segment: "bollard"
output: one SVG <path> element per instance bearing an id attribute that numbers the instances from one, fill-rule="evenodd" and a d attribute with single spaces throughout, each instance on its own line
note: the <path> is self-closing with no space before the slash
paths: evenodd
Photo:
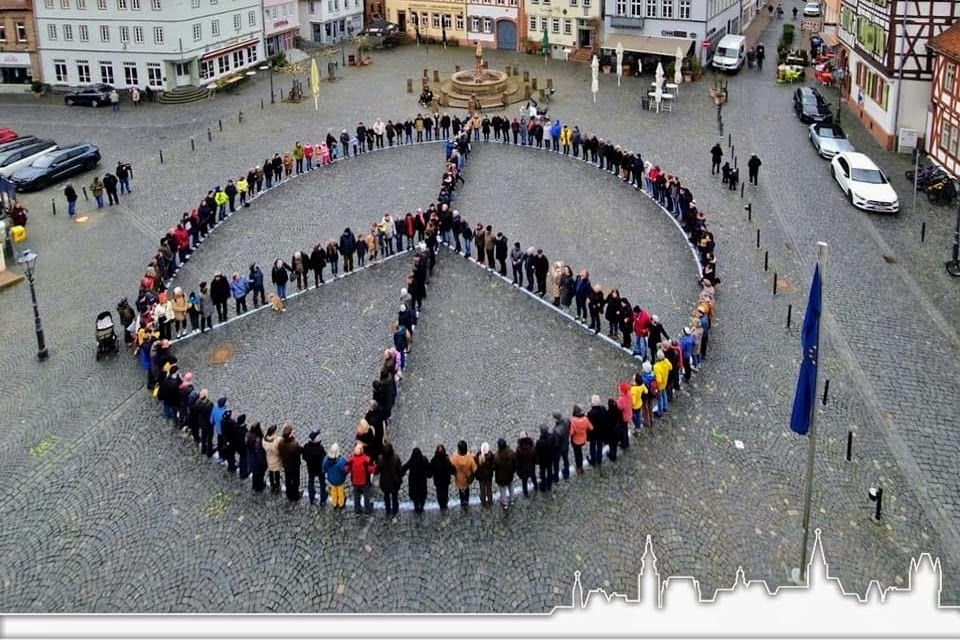
<path id="1" fill-rule="evenodd" d="M 434 69 L 433 74 L 433 80 L 436 84 L 440 82 L 439 71 Z"/>
<path id="2" fill-rule="evenodd" d="M 413 93 L 413 80 L 411 79 L 407 79 L 406 84 L 406 89 L 407 93 Z"/>
<path id="3" fill-rule="evenodd" d="M 758 228 L 756 231 L 756 248 L 760 249 L 760 231 Z"/>
<path id="4" fill-rule="evenodd" d="M 553 89 L 553 80 L 552 78 L 548 78 L 546 82 L 548 83 L 546 85 L 547 89 Z"/>
<path id="5" fill-rule="evenodd" d="M 926 224 L 924 221 L 921 226 L 921 232 L 920 239 L 921 243 L 924 243 L 925 241 Z"/>
<path id="6" fill-rule="evenodd" d="M 846 462 L 850 462 L 852 459 L 852 452 L 853 434 L 852 430 L 848 431 L 846 452 L 845 457 Z"/>
<path id="7" fill-rule="evenodd" d="M 825 382 L 823 394 L 822 399 L 822 405 L 826 406 L 827 402 L 830 382 L 828 378 Z"/>
<path id="8" fill-rule="evenodd" d="M 220 119 L 218 119 L 218 121 L 219 131 L 222 132 L 223 130 L 222 120 Z"/>
<path id="9" fill-rule="evenodd" d="M 423 72 L 423 76 L 421 76 L 425 79 L 428 79 L 429 77 L 429 71 L 428 69 L 424 69 Z"/>
<path id="10" fill-rule="evenodd" d="M 769 252 L 765 250 L 764 261 L 764 272 L 768 272 L 768 266 Z"/>
<path id="11" fill-rule="evenodd" d="M 788 304 L 788 308 L 786 325 L 786 329 L 790 329 L 791 327 L 792 315 L 792 304 Z"/>
<path id="12" fill-rule="evenodd" d="M 728 147 L 729 145 L 732 149 L 732 133 L 728 134 Z"/>
<path id="13" fill-rule="evenodd" d="M 730 148 L 730 154 L 731 156 L 734 155 L 735 146 L 731 143 Z"/>
<path id="14" fill-rule="evenodd" d="M 742 199 L 744 196 L 744 191 L 745 183 L 741 181 L 740 198 Z"/>
<path id="15" fill-rule="evenodd" d="M 191 147 L 191 151 L 195 151 L 195 141 L 193 137 L 191 137 L 190 140 Z"/>
<path id="16" fill-rule="evenodd" d="M 752 219 L 752 203 L 747 203 L 749 204 L 745 207 L 744 207 L 748 214 L 748 222 L 753 220 Z"/>
<path id="17" fill-rule="evenodd" d="M 461 69 L 460 65 L 455 65 L 455 72 L 457 73 L 461 71 Z"/>
<path id="18" fill-rule="evenodd" d="M 163 158 L 162 148 L 159 152 L 160 164 L 163 164 L 164 161 Z"/>
<path id="19" fill-rule="evenodd" d="M 83 186 L 82 189 L 85 201 L 88 201 L 89 199 L 86 186 Z"/>
<path id="20" fill-rule="evenodd" d="M 773 295 L 777 295 L 778 281 L 778 275 L 775 271 L 773 277 Z"/>
<path id="21" fill-rule="evenodd" d="M 737 156 L 734 156 L 734 168 L 738 168 L 738 160 Z"/>
<path id="22" fill-rule="evenodd" d="M 870 500 L 876 503 L 875 512 L 873 518 L 874 523 L 879 523 L 881 520 L 882 503 L 883 491 L 882 487 L 873 488 L 871 487 L 868 492 Z"/>
<path id="23" fill-rule="evenodd" d="M 263 110 L 264 108 L 264 101 L 262 97 L 260 101 L 261 105 L 261 109 Z"/>
<path id="24" fill-rule="evenodd" d="M 244 123 L 243 122 L 244 115 L 242 110 L 239 110 L 238 113 L 238 123 L 240 124 Z"/>
<path id="25" fill-rule="evenodd" d="M 535 76 L 531 81 L 531 87 L 535 92 L 538 88 L 538 80 Z"/>
<path id="26" fill-rule="evenodd" d="M 529 72 L 528 70 L 524 70 L 523 73 L 523 78 L 524 82 L 528 82 L 530 80 L 529 76 Z"/>
<path id="27" fill-rule="evenodd" d="M 51 199 L 52 213 L 54 215 L 56 215 L 57 211 L 56 210 L 56 203 L 55 199 Z"/>
<path id="28" fill-rule="evenodd" d="M 208 141 L 211 142 L 212 142 L 212 132 L 210 128 L 208 126 L 207 133 Z"/>

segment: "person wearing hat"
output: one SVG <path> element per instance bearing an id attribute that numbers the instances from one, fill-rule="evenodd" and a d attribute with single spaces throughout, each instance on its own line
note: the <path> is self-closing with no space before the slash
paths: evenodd
<path id="1" fill-rule="evenodd" d="M 266 488 L 265 477 L 267 470 L 267 465 L 266 452 L 263 445 L 263 434 L 260 423 L 258 422 L 253 424 L 247 433 L 245 445 L 247 452 L 247 458 L 252 475 L 252 490 L 256 492 L 261 492 Z"/>
<path id="2" fill-rule="evenodd" d="M 412 451 L 411 456 L 401 469 L 401 475 L 407 475 L 409 496 L 414 506 L 414 511 L 418 514 L 423 513 L 427 495 L 427 482 L 432 474 L 430 463 L 419 448 L 415 447 Z M 428 117 L 427 122 L 431 122 Z"/>
<path id="3" fill-rule="evenodd" d="M 278 446 L 278 452 L 283 467 L 285 488 L 288 500 L 293 501 L 299 500 L 302 494 L 300 487 L 301 477 L 300 469 L 301 465 L 301 447 L 297 441 L 293 432 L 293 426 L 288 423 L 283 428 L 281 441 Z"/>
<path id="4" fill-rule="evenodd" d="M 668 399 L 667 394 L 670 372 L 674 369 L 662 350 L 656 352 L 656 361 L 653 365 L 653 372 L 659 392 L 657 398 L 657 409 L 655 413 L 658 417 L 662 417 L 667 412 L 668 406 Z"/>
<path id="5" fill-rule="evenodd" d="M 213 425 L 210 418 L 214 406 L 213 402 L 209 399 L 209 393 L 207 389 L 201 389 L 197 400 L 191 413 L 191 432 L 195 442 L 199 444 L 201 455 L 211 458 L 213 454 Z"/>
<path id="6" fill-rule="evenodd" d="M 301 455 L 307 467 L 308 479 L 308 493 L 310 504 L 315 504 L 317 494 L 316 481 L 319 477 L 320 507 L 325 506 L 327 497 L 325 474 L 323 467 L 327 453 L 319 437 L 321 431 L 315 430 L 309 434 L 307 443 L 303 445 Z"/>
<path id="7" fill-rule="evenodd" d="M 457 453 L 450 457 L 450 461 L 455 471 L 455 484 L 458 490 L 461 508 L 462 510 L 466 510 L 469 504 L 470 488 L 477 470 L 477 465 L 475 457 L 469 454 L 467 442 L 461 439 L 457 446 Z"/>
<path id="8" fill-rule="evenodd" d="M 353 492 L 355 513 L 361 513 L 361 498 L 366 513 L 372 513 L 373 509 L 370 497 L 370 486 L 371 476 L 376 473 L 376 466 L 365 452 L 363 443 L 357 442 L 354 446 L 353 454 L 346 459 L 346 468 L 350 476 Z"/>
<path id="9" fill-rule="evenodd" d="M 528 481 L 532 482 L 533 491 L 536 492 L 538 488 L 535 471 L 536 459 L 536 454 L 535 445 L 533 440 L 526 431 L 522 431 L 519 436 L 517 443 L 516 454 L 516 468 L 517 474 L 520 479 L 524 497 L 528 497 L 528 489 L 527 485 Z"/>
<path id="10" fill-rule="evenodd" d="M 378 458 L 377 465 L 380 488 L 384 496 L 386 515 L 389 517 L 399 515 L 399 493 L 402 483 L 402 462 L 389 441 L 383 445 L 382 452 Z"/>
<path id="11" fill-rule="evenodd" d="M 602 472 L 603 445 L 610 440 L 610 422 L 607 408 L 599 395 L 595 394 L 591 397 L 591 407 L 588 411 L 586 416 L 592 427 L 588 434 L 590 458 L 590 464 Z"/>
<path id="12" fill-rule="evenodd" d="M 238 470 L 240 479 L 245 480 L 249 477 L 251 473 L 246 443 L 248 431 L 245 414 L 240 414 L 232 426 L 230 447 L 232 452 L 236 453 L 238 460 Z"/>
<path id="13" fill-rule="evenodd" d="M 654 314 L 650 318 L 647 340 L 648 353 L 655 355 L 658 349 L 658 345 L 666 339 L 669 341 L 670 337 L 660 322 L 659 317 Z"/>
<path id="14" fill-rule="evenodd" d="M 495 454 L 493 463 L 494 469 L 494 478 L 498 488 L 498 497 L 500 505 L 504 510 L 508 509 L 510 504 L 513 500 L 513 495 L 512 486 L 516 470 L 516 455 L 510 448 L 505 439 L 499 438 L 497 445 L 497 453 Z"/>
<path id="15" fill-rule="evenodd" d="M 210 297 L 217 311 L 218 323 L 224 323 L 228 318 L 228 307 L 227 303 L 231 296 L 230 284 L 227 279 L 221 272 L 217 271 L 210 283 Z"/>
<path id="16" fill-rule="evenodd" d="M 654 407 L 658 398 L 659 391 L 650 361 L 645 361 L 642 365 L 639 380 L 645 390 L 643 405 L 643 414 L 644 424 L 649 428 L 653 427 Z"/>
<path id="17" fill-rule="evenodd" d="M 641 373 L 635 373 L 630 383 L 629 388 L 631 416 L 631 421 L 634 427 L 635 433 L 639 434 L 643 428 L 650 402 L 648 397 L 649 391 L 645 385 Z M 653 422 L 652 421 L 646 425 L 648 426 Z M 650 363 L 644 363 L 646 366 Z"/>
<path id="18" fill-rule="evenodd" d="M 345 508 L 345 486 L 347 474 L 347 461 L 340 453 L 340 449 L 338 443 L 333 443 L 327 452 L 327 457 L 323 460 L 321 468 L 326 477 L 331 504 L 334 509 L 341 509 Z"/>
<path id="19" fill-rule="evenodd" d="M 475 474 L 479 486 L 480 502 L 482 506 L 491 506 L 493 502 L 492 487 L 495 470 L 495 455 L 491 452 L 489 443 L 483 442 L 475 457 L 477 465 Z"/>

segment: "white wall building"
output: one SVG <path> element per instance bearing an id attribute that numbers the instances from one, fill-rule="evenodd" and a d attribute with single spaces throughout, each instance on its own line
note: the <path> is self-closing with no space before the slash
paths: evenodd
<path id="1" fill-rule="evenodd" d="M 674 56 L 679 46 L 685 55 L 695 54 L 703 61 L 708 60 L 716 44 L 725 34 L 739 34 L 744 26 L 741 20 L 742 0 L 605 0 L 604 38 L 603 47 L 605 53 L 613 52 L 618 42 L 623 44 L 625 51 L 643 55 Z"/>
<path id="2" fill-rule="evenodd" d="M 120 88 L 149 86 L 157 90 L 169 90 L 179 86 L 200 85 L 262 62 L 263 58 L 261 0 L 35 0 L 35 8 L 43 81 L 55 86 L 84 85 L 103 82 Z"/>
<path id="3" fill-rule="evenodd" d="M 363 30 L 364 0 L 302 0 L 299 2 L 300 34 L 304 39 L 321 44 L 332 44 L 348 41 L 351 36 Z"/>
<path id="4" fill-rule="evenodd" d="M 603 0 L 525 0 L 525 9 L 527 24 L 526 35 L 528 40 L 537 43 L 542 42 L 543 32 L 547 31 L 552 57 L 563 58 L 568 51 L 580 48 L 588 50 L 593 47 L 594 30 L 599 31 L 599 22 L 602 16 Z"/>
<path id="5" fill-rule="evenodd" d="M 479 42 L 482 46 L 504 50 L 517 51 L 522 43 L 520 36 L 522 32 L 523 8 L 519 0 L 469 0 L 467 8 L 467 15 L 466 22 L 467 38 L 470 43 Z"/>
<path id="6" fill-rule="evenodd" d="M 264 47 L 267 55 L 271 56 L 279 52 L 286 51 L 294 47 L 294 37 L 300 33 L 300 20 L 297 0 L 263 0 Z"/>

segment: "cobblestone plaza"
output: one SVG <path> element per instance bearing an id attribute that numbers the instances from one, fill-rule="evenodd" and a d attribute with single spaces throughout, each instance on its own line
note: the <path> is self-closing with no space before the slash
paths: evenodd
<path id="1" fill-rule="evenodd" d="M 27 285 L 0 291 L 0 364 L 4 374 L 0 438 L 0 607 L 4 611 L 177 612 L 544 612 L 567 601 L 575 570 L 586 588 L 603 587 L 635 595 L 645 537 L 652 534 L 661 572 L 697 576 L 706 594 L 731 582 L 739 565 L 748 577 L 783 585 L 798 560 L 806 442 L 787 428 L 800 352 L 798 331 L 818 239 L 831 243 L 822 346 L 831 393 L 821 412 L 813 524 L 823 529 L 826 557 L 846 588 L 863 592 L 870 580 L 902 586 L 912 557 L 928 550 L 944 561 L 944 603 L 960 603 L 960 483 L 958 469 L 960 288 L 942 271 L 951 239 L 953 212 L 910 202 L 906 159 L 881 152 L 857 124 L 847 125 L 851 139 L 889 174 L 905 208 L 899 216 L 871 216 L 848 207 L 790 110 L 790 90 L 747 68 L 732 79 L 721 131 L 708 94 L 710 78 L 682 87 L 672 114 L 640 111 L 650 79 L 604 77 L 594 105 L 588 66 L 491 51 L 490 66 L 517 65 L 558 88 L 549 114 L 633 150 L 682 178 L 707 216 L 718 243 L 719 301 L 709 360 L 654 432 L 645 434 L 602 476 L 588 472 L 503 514 L 499 509 L 361 516 L 253 493 L 166 425 L 133 357 L 95 362 L 94 316 L 129 295 L 162 234 L 209 189 L 245 172 L 267 156 L 364 122 L 416 114 L 416 95 L 405 93 L 406 78 L 470 63 L 471 51 L 408 48 L 374 53 L 374 64 L 322 85 L 319 104 L 269 104 L 269 84 L 259 76 L 241 90 L 194 105 L 98 111 L 5 97 L 5 126 L 67 142 L 86 139 L 101 146 L 103 172 L 122 160 L 134 166 L 133 194 L 100 212 L 81 199 L 82 225 L 66 220 L 59 188 L 28 195 L 30 247 L 39 254 L 37 286 L 51 358 L 36 362 Z M 598 393 L 606 398 L 638 362 L 499 279 L 444 250 L 439 259 L 390 429 L 403 459 L 414 446 L 509 440 Z M 177 355 L 202 385 L 264 423 L 292 421 L 302 442 L 313 428 L 344 447 L 369 395 L 409 258 L 401 257 L 294 298 L 283 316 L 263 311 L 177 345 Z M 610 175 L 556 154 L 492 143 L 475 144 L 455 206 L 472 223 L 481 222 L 578 269 L 589 268 L 594 282 L 615 285 L 631 300 L 657 313 L 673 336 L 697 296 L 696 266 L 675 224 L 646 198 Z M 384 215 L 424 207 L 435 197 L 443 156 L 442 144 L 423 144 L 366 154 L 273 189 L 217 229 L 176 278 L 185 285 L 289 256 Z M 743 165 L 752 152 L 763 158 L 758 190 L 727 191 L 709 171 L 709 148 L 718 142 Z M 874 525 L 867 489 L 885 488 L 884 520 Z M 236 353 L 227 365 L 210 365 L 210 354 L 225 344 Z M 855 433 L 853 462 L 843 460 L 848 429 Z M 793 329 L 785 329 L 788 304 L 793 306 Z"/>

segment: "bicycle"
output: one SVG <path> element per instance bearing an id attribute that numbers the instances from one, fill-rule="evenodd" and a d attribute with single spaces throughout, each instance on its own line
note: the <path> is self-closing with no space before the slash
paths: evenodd
<path id="1" fill-rule="evenodd" d="M 928 199 L 931 204 L 940 205 L 948 205 L 953 201 L 957 194 L 956 189 L 951 179 L 943 179 L 943 180 L 927 188 Z"/>

